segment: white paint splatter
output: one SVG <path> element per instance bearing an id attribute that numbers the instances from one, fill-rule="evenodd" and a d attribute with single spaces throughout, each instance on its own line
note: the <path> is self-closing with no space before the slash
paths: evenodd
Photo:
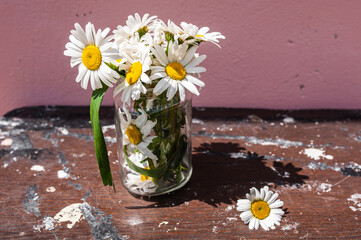
<path id="1" fill-rule="evenodd" d="M 221 126 L 216 128 L 218 131 L 233 131 L 233 128 L 228 126 L 229 125 L 223 124 Z"/>
<path id="2" fill-rule="evenodd" d="M 287 140 L 278 138 L 273 140 L 274 139 L 267 139 L 269 138 L 263 139 L 258 139 L 254 137 L 248 137 L 248 142 L 252 144 L 259 144 L 265 146 L 280 146 L 280 148 L 285 148 L 302 146 L 303 144 L 302 142 L 298 142 L 292 141 Z"/>
<path id="3" fill-rule="evenodd" d="M 143 223 L 143 220 L 138 217 L 139 216 L 135 216 L 131 218 L 126 222 L 130 225 L 133 226 L 138 225 Z"/>
<path id="4" fill-rule="evenodd" d="M 33 226 L 32 228 L 34 232 L 41 232 L 41 229 L 42 225 L 35 225 L 37 226 Z"/>
<path id="5" fill-rule="evenodd" d="M 227 206 L 228 207 L 224 210 L 227 212 L 230 211 L 235 208 L 235 205 L 231 205 Z"/>
<path id="6" fill-rule="evenodd" d="M 347 199 L 349 202 L 353 202 L 353 205 L 355 206 L 349 206 L 351 210 L 356 211 L 361 211 L 361 194 L 357 193 L 352 195 L 351 196 L 351 197 Z"/>
<path id="7" fill-rule="evenodd" d="M 5 168 L 7 168 L 9 164 L 10 163 L 4 163 L 2 167 Z"/>
<path id="8" fill-rule="evenodd" d="M 106 142 L 112 143 L 113 144 L 117 142 L 117 141 L 115 137 L 105 136 L 104 138 Z"/>
<path id="9" fill-rule="evenodd" d="M 64 178 L 68 178 L 69 177 L 69 173 L 68 173 L 63 170 L 60 170 L 57 172 L 58 178 L 62 178 L 60 179 Z"/>
<path id="10" fill-rule="evenodd" d="M 294 118 L 290 117 L 287 117 L 283 119 L 283 122 L 288 124 L 293 123 L 295 122 Z"/>
<path id="11" fill-rule="evenodd" d="M 19 120 L 21 119 L 16 119 L 16 123 L 14 120 L 8 120 L 10 121 L 4 120 L 0 120 L 0 125 L 5 126 L 9 126 L 14 127 L 19 125 L 24 121 Z"/>
<path id="12" fill-rule="evenodd" d="M 286 230 L 298 229 L 296 228 L 301 224 L 297 223 L 293 223 L 295 224 L 288 224 L 281 227 L 281 230 L 285 231 Z"/>
<path id="13" fill-rule="evenodd" d="M 320 160 L 322 158 L 329 159 L 327 160 L 332 160 L 333 158 L 333 156 L 331 155 L 325 155 L 325 150 L 321 149 L 313 148 L 308 148 L 301 151 L 298 153 L 302 154 L 302 153 L 315 160 Z"/>
<path id="14" fill-rule="evenodd" d="M 199 124 L 203 125 L 205 123 L 201 120 L 196 118 L 193 118 L 192 121 L 193 124 Z"/>
<path id="15" fill-rule="evenodd" d="M 237 219 L 238 218 L 231 217 L 227 217 L 227 220 L 230 221 L 236 221 Z"/>
<path id="16" fill-rule="evenodd" d="M 325 183 L 321 183 L 317 189 L 318 192 L 330 192 L 332 187 L 332 184 Z"/>
<path id="17" fill-rule="evenodd" d="M 164 221 L 160 223 L 159 223 L 158 227 L 161 227 L 162 225 L 166 225 L 170 222 Z"/>
<path id="18" fill-rule="evenodd" d="M 72 153 L 71 156 L 75 158 L 82 157 L 83 157 L 87 154 L 85 153 L 79 153 L 81 154 Z"/>
<path id="19" fill-rule="evenodd" d="M 107 132 L 110 128 L 111 129 L 115 130 L 115 124 L 113 124 L 111 125 L 103 126 L 102 128 L 103 134 Z"/>
<path id="20" fill-rule="evenodd" d="M 13 140 L 9 138 L 4 139 L 1 143 L 1 146 L 7 146 L 7 147 L 12 145 L 13 144 Z"/>
<path id="21" fill-rule="evenodd" d="M 60 132 L 60 133 L 64 135 L 68 135 L 69 133 L 70 132 L 66 129 L 61 127 L 56 129 Z"/>
<path id="22" fill-rule="evenodd" d="M 237 159 L 238 158 L 243 158 L 247 157 L 246 153 L 240 152 L 236 152 L 238 153 L 229 153 L 230 157 L 233 158 Z"/>
<path id="23" fill-rule="evenodd" d="M 217 232 L 218 227 L 217 226 L 213 226 L 212 231 L 213 233 L 217 233 L 218 231 Z"/>
<path id="24" fill-rule="evenodd" d="M 46 192 L 55 192 L 56 191 L 55 187 L 51 186 L 46 188 Z"/>
<path id="25" fill-rule="evenodd" d="M 67 228 L 71 229 L 76 223 L 83 219 L 84 219 L 83 215 L 80 209 L 81 203 L 74 203 L 60 210 L 54 217 L 54 218 L 58 223 L 65 222 L 71 222 L 67 224 Z"/>
<path id="26" fill-rule="evenodd" d="M 54 219 L 52 217 L 48 216 L 44 217 L 43 221 L 43 225 L 46 231 L 47 230 L 49 231 L 54 230 Z"/>
<path id="27" fill-rule="evenodd" d="M 320 183 L 317 181 L 312 182 L 314 183 L 298 185 L 286 186 L 281 186 L 279 190 L 274 190 L 279 193 L 286 191 L 294 190 L 303 192 L 316 191 L 318 195 L 321 195 L 321 193 L 331 192 L 332 188 L 333 185 L 328 183 Z"/>
<path id="28" fill-rule="evenodd" d="M 39 171 L 37 172 L 44 171 L 45 173 L 45 169 L 44 166 L 38 165 L 33 165 L 30 170 L 33 171 Z"/>

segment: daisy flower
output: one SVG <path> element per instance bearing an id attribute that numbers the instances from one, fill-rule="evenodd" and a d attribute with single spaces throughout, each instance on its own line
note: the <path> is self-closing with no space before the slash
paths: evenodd
<path id="1" fill-rule="evenodd" d="M 166 94 L 168 101 L 173 98 L 178 90 L 181 101 L 185 100 L 185 88 L 197 96 L 199 92 L 195 85 L 201 87 L 205 86 L 204 82 L 189 74 L 196 74 L 207 71 L 206 69 L 198 66 L 207 56 L 203 55 L 196 57 L 195 52 L 198 46 L 194 46 L 187 50 L 188 46 L 187 44 L 178 45 L 176 41 L 175 43 L 169 43 L 168 56 L 166 54 L 163 48 L 158 45 L 154 45 L 151 49 L 152 53 L 153 53 L 161 66 L 151 66 L 152 71 L 151 80 L 160 79 L 153 91 L 158 96 L 167 89 L 168 89 Z"/>
<path id="2" fill-rule="evenodd" d="M 162 24 L 158 25 L 155 31 L 158 32 L 163 32 L 165 36 L 166 39 L 168 34 L 169 35 L 171 36 L 168 36 L 174 39 L 172 40 L 176 40 L 179 38 L 182 31 L 183 30 L 170 20 L 168 20 L 167 24 L 166 24 L 162 22 L 160 23 Z"/>
<path id="3" fill-rule="evenodd" d="M 119 25 L 116 30 L 113 31 L 114 36 L 115 44 L 119 46 L 122 42 L 126 41 L 132 36 L 136 33 L 138 33 L 140 38 L 147 33 L 154 30 L 156 23 L 154 20 L 158 17 L 156 16 L 149 17 L 149 14 L 146 14 L 141 18 L 139 14 L 137 12 L 134 17 L 131 15 L 129 16 L 127 21 L 126 22 L 126 26 L 121 26 Z"/>
<path id="4" fill-rule="evenodd" d="M 145 49 L 146 47 L 150 45 L 153 41 L 152 37 L 148 34 L 139 39 L 139 35 L 131 36 L 128 40 L 121 43 L 118 47 L 119 51 L 119 55 L 123 57 L 126 56 L 130 56 L 134 58 L 142 54 L 140 53 L 144 51 L 150 52 L 149 51 L 149 49 Z"/>
<path id="5" fill-rule="evenodd" d="M 140 174 L 132 170 L 127 166 L 126 167 L 127 171 L 127 176 L 125 180 L 125 184 L 130 188 L 136 191 L 140 191 L 146 193 L 151 193 L 155 191 L 156 190 L 156 186 L 152 179 L 152 178 L 149 177 L 144 175 L 140 175 Z M 148 157 L 139 152 L 137 152 L 130 155 L 129 158 L 133 163 L 139 167 L 146 168 L 144 169 L 149 169 L 148 163 L 149 162 L 145 161 Z"/>
<path id="6" fill-rule="evenodd" d="M 137 110 L 142 113 L 135 119 L 132 119 L 131 115 L 125 108 L 124 112 L 120 111 L 121 128 L 123 137 L 123 146 L 130 145 L 132 148 L 137 149 L 146 156 L 153 160 L 158 160 L 157 156 L 156 156 L 147 148 L 148 146 L 156 136 L 149 136 L 151 131 L 156 124 L 156 122 L 153 122 L 147 119 L 147 115 L 142 108 Z M 126 118 L 127 119 L 123 118 L 125 113 Z"/>
<path id="7" fill-rule="evenodd" d="M 112 43 L 109 41 L 111 37 L 106 37 L 109 31 L 109 27 L 102 31 L 100 29 L 96 32 L 93 24 L 89 22 L 86 26 L 84 31 L 82 27 L 77 23 L 75 25 L 75 30 L 71 30 L 71 35 L 69 36 L 70 42 L 65 45 L 66 49 L 63 54 L 71 57 L 71 67 L 78 65 L 78 74 L 76 78 L 76 82 L 80 82 L 82 88 L 87 89 L 88 83 L 90 78 L 90 83 L 93 90 L 100 88 L 102 88 L 102 81 L 106 86 L 113 87 L 112 83 L 117 83 L 115 79 L 120 77 L 118 73 L 107 66 L 105 63 L 115 61 L 119 56 L 117 50 L 112 48 Z"/>
<path id="8" fill-rule="evenodd" d="M 115 89 L 112 96 L 115 96 L 121 92 L 123 92 L 121 98 L 122 102 L 130 104 L 130 99 L 137 100 L 140 98 L 140 93 L 146 94 L 147 90 L 143 84 L 143 83 L 150 84 L 151 80 L 146 73 L 150 68 L 151 63 L 152 63 L 151 59 L 149 55 L 149 48 L 144 47 L 140 52 L 139 56 L 135 58 L 128 55 L 124 58 L 123 58 L 119 64 L 119 70 L 125 70 L 126 74 L 125 78 Z"/>
<path id="9" fill-rule="evenodd" d="M 221 33 L 217 32 L 213 32 L 209 33 L 209 28 L 207 27 L 202 27 L 200 30 L 197 26 L 183 22 L 182 21 L 181 26 L 183 30 L 183 39 L 186 43 L 191 44 L 198 41 L 201 42 L 210 42 L 218 46 L 219 41 L 218 39 L 225 39 L 225 38 Z"/>
<path id="10" fill-rule="evenodd" d="M 249 223 L 249 229 L 258 229 L 260 225 L 264 230 L 274 229 L 276 227 L 273 225 L 280 225 L 281 218 L 284 213 L 282 209 L 279 208 L 284 204 L 281 200 L 277 199 L 278 194 L 268 190 L 270 189 L 266 186 L 259 191 L 254 187 L 250 189 L 250 194 L 246 194 L 247 199 L 242 199 L 237 201 L 237 210 L 244 212 L 239 215 L 246 225 Z"/>

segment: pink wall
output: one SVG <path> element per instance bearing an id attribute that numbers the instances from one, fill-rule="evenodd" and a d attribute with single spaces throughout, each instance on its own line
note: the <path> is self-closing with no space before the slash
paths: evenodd
<path id="1" fill-rule="evenodd" d="M 115 1 L 2 0 L 0 7 L 0 47 L 1 51 L 0 64 L 0 116 L 13 108 L 34 105 L 89 105 L 91 90 L 84 91 L 75 83 L 76 69 L 71 69 L 68 57 L 62 55 L 74 22 L 78 22 L 83 26 L 89 21 L 93 22 L 97 28 L 104 28 L 108 26 L 113 29 L 119 24 L 124 25 L 128 15 L 137 12 L 141 14 L 148 12 L 166 21 L 170 19 L 179 24 L 182 20 L 200 26 L 209 26 L 212 31 L 221 31 L 227 38 L 221 42 L 222 50 L 211 44 L 201 46 L 200 52 L 209 55 L 203 65 L 209 70 L 201 76 L 206 85 L 199 97 L 194 97 L 194 105 L 212 107 L 267 108 L 289 109 L 312 108 L 338 108 L 361 109 L 361 4 L 358 0 L 338 1 L 329 0 L 289 1 L 282 0 L 262 1 L 236 0 L 212 1 L 208 0 L 166 1 L 139 1 L 131 0 Z M 112 101 L 110 91 L 104 103 L 111 105 Z"/>

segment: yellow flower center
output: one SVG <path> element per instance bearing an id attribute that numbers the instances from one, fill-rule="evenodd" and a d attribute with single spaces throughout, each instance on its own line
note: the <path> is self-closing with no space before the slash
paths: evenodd
<path id="1" fill-rule="evenodd" d="M 127 136 L 129 140 L 132 144 L 137 145 L 142 141 L 142 135 L 140 131 L 135 125 L 131 124 L 132 125 L 129 125 L 125 133 L 126 133 Z"/>
<path id="2" fill-rule="evenodd" d="M 204 37 L 204 35 L 197 34 L 196 37 L 196 38 L 200 37 Z"/>
<path id="3" fill-rule="evenodd" d="M 100 51 L 98 47 L 93 45 L 87 45 L 89 46 L 85 47 L 82 53 L 82 61 L 86 68 L 87 68 L 90 70 L 97 70 L 101 64 L 102 58 L 101 52 Z"/>
<path id="4" fill-rule="evenodd" d="M 186 75 L 186 71 L 182 64 L 181 64 L 177 62 L 172 62 L 167 65 L 165 69 L 168 76 L 175 80 L 183 80 Z"/>
<path id="5" fill-rule="evenodd" d="M 145 175 L 141 175 L 141 181 L 145 181 L 146 180 L 151 178 Z M 147 169 L 151 169 L 148 167 L 144 168 Z"/>
<path id="6" fill-rule="evenodd" d="M 116 60 L 119 64 L 120 63 L 122 59 L 118 59 Z"/>
<path id="7" fill-rule="evenodd" d="M 251 205 L 251 211 L 255 218 L 262 220 L 268 217 L 270 213 L 270 208 L 267 202 L 266 202 L 262 200 L 255 200 Z"/>
<path id="8" fill-rule="evenodd" d="M 128 70 L 127 74 L 126 75 L 126 81 L 127 81 L 129 85 L 131 85 L 137 82 L 140 77 L 142 73 L 142 64 L 140 62 L 136 62 L 132 64 Z"/>

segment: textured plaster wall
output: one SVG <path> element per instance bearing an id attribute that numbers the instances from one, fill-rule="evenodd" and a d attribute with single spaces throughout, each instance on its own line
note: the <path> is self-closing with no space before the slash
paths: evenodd
<path id="1" fill-rule="evenodd" d="M 137 1 L 133 0 L 111 1 L 19 0 L 0 0 L 0 52 L 0 116 L 13 108 L 34 105 L 89 105 L 91 90 L 84 91 L 75 82 L 76 68 L 71 69 L 68 57 L 63 56 L 63 51 L 74 22 L 78 22 L 83 26 L 89 21 L 93 22 L 97 28 L 104 28 L 108 26 L 113 29 L 120 24 L 124 24 L 128 15 L 136 12 L 156 15 L 165 21 L 169 18 L 178 24 L 183 20 L 200 26 L 209 26 L 212 31 L 221 31 L 227 38 L 221 42 L 222 50 L 211 44 L 200 46 L 200 52 L 209 55 L 203 65 L 208 71 L 201 77 L 206 84 L 199 97 L 195 97 L 193 102 L 195 106 L 217 107 L 297 109 L 320 108 L 336 108 L 361 109 L 361 2 L 357 0 L 340 1 L 326 0 L 293 1 L 277 0 L 268 1 L 230 0 L 217 1 L 203 0 L 169 1 Z M 112 105 L 112 94 L 108 93 L 104 104 Z"/>

